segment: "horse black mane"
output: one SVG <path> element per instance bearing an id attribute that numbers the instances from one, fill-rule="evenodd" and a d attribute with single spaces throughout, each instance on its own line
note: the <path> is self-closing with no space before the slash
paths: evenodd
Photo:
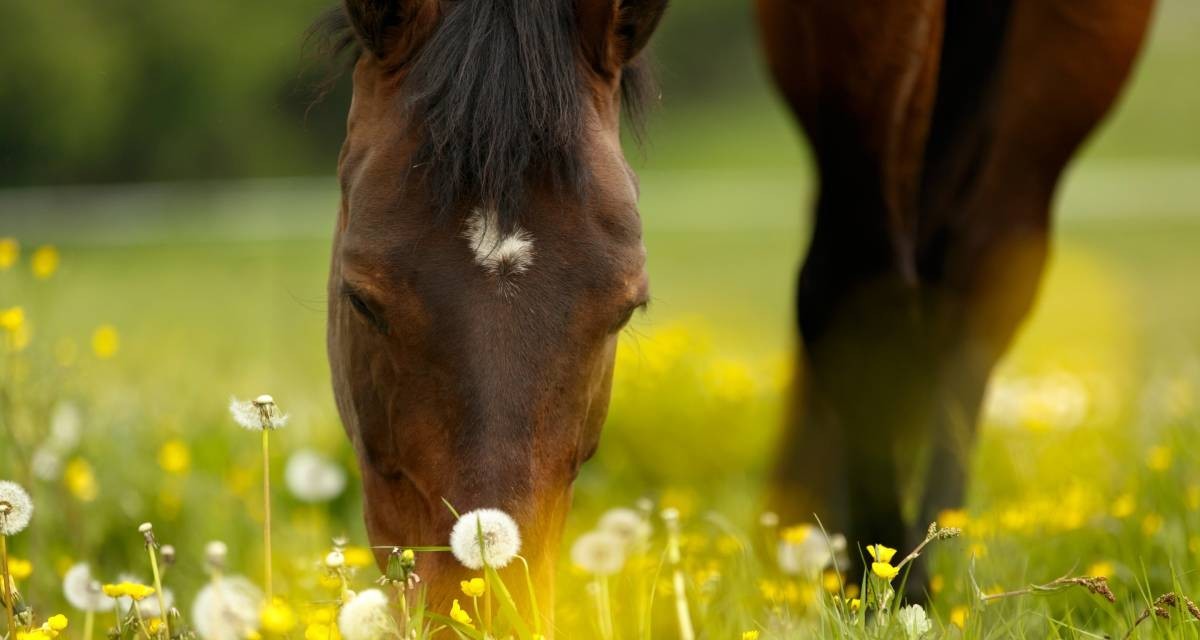
<path id="1" fill-rule="evenodd" d="M 588 172 L 580 153 L 584 136 L 584 103 L 588 98 L 573 0 L 461 0 L 451 3 L 432 34 L 410 61 L 400 101 L 421 142 L 414 160 L 440 217 L 451 217 L 476 204 L 495 209 L 501 229 L 512 230 L 527 200 L 530 181 L 541 178 L 572 196 L 583 197 Z M 363 53 L 342 5 L 328 10 L 309 30 L 324 52 L 334 58 L 352 50 L 354 60 Z M 624 68 L 621 78 L 622 105 L 635 133 L 639 135 L 644 107 L 653 90 L 652 77 L 640 56 Z"/>

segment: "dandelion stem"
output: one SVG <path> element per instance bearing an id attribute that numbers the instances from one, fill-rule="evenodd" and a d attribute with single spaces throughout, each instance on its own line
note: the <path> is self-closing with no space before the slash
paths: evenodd
<path id="1" fill-rule="evenodd" d="M 265 425 L 262 434 L 263 482 L 264 526 L 264 578 L 265 600 L 268 604 L 273 601 L 272 568 L 270 478 L 269 437 L 270 431 Z"/>
<path id="2" fill-rule="evenodd" d="M 14 598 L 12 590 L 12 580 L 8 563 L 7 536 L 0 534 L 0 566 L 2 573 L 0 577 L 3 581 L 3 589 L 5 608 L 7 619 L 7 635 L 11 638 L 16 638 L 16 630 L 14 610 Z M 7 512 L 0 512 L 0 524 L 7 528 Z"/>
<path id="3" fill-rule="evenodd" d="M 91 640 L 94 632 L 94 622 L 95 614 L 94 610 L 90 609 L 85 614 L 84 634 L 83 635 L 84 640 Z"/>
<path id="4" fill-rule="evenodd" d="M 157 599 L 159 604 L 160 614 L 162 620 L 165 637 L 170 638 L 170 633 L 168 619 L 169 617 L 164 598 L 160 571 L 158 566 L 156 549 L 154 545 L 148 541 L 146 546 L 149 557 L 155 585 Z"/>
<path id="5" fill-rule="evenodd" d="M 531 571 L 527 560 L 521 555 L 515 556 L 520 560 L 524 568 L 527 588 L 529 593 L 531 613 L 533 618 L 534 636 L 542 636 L 541 615 L 538 605 L 535 590 L 531 575 Z"/>
<path id="6" fill-rule="evenodd" d="M 154 640 L 148 629 L 141 613 L 138 601 L 131 598 L 131 606 L 134 612 L 137 624 L 142 631 L 146 636 L 148 640 Z"/>
<path id="7" fill-rule="evenodd" d="M 664 512 L 663 517 L 668 529 L 668 539 L 667 556 L 672 568 L 673 589 L 675 598 L 675 605 L 679 626 L 680 640 L 694 640 L 695 636 L 687 598 L 685 577 L 681 567 L 681 556 L 678 514 L 673 511 Z"/>
<path id="8" fill-rule="evenodd" d="M 611 604 L 608 581 L 606 576 L 602 576 L 596 575 L 596 593 L 601 635 L 603 640 L 612 640 L 613 636 L 613 624 Z"/>

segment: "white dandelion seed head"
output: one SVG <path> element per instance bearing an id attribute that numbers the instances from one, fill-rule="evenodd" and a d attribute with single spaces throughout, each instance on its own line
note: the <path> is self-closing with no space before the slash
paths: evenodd
<path id="1" fill-rule="evenodd" d="M 274 402 L 271 396 L 263 395 L 254 400 L 242 401 L 232 396 L 229 409 L 235 423 L 250 431 L 274 430 L 284 427 L 288 420 L 288 416 L 282 413 Z M 265 399 L 266 402 L 259 403 L 258 399 Z"/>
<path id="2" fill-rule="evenodd" d="M 481 570 L 486 564 L 496 568 L 502 568 L 508 565 L 520 550 L 521 540 L 518 526 L 511 516 L 501 510 L 484 508 L 463 514 L 452 529 L 450 537 L 450 546 L 453 553 L 460 563 L 472 570 Z M 482 546 L 480 539 L 480 530 L 482 534 Z"/>
<path id="3" fill-rule="evenodd" d="M 11 536 L 23 531 L 28 525 L 32 517 L 34 506 L 31 498 L 24 488 L 14 482 L 8 481 L 0 481 L 0 535 Z"/>
<path id="4" fill-rule="evenodd" d="M 310 450 L 303 449 L 291 454 L 285 468 L 285 481 L 290 491 L 298 500 L 308 503 L 326 502 L 335 498 L 343 492 L 347 483 L 346 473 L 343 468 L 325 456 Z"/>
<path id="5" fill-rule="evenodd" d="M 653 527 L 642 514 L 632 509 L 624 508 L 614 508 L 603 514 L 598 523 L 598 529 L 612 533 L 619 537 L 627 547 L 645 544 L 652 535 Z"/>
<path id="6" fill-rule="evenodd" d="M 621 537 L 610 531 L 600 530 L 587 533 L 579 537 L 572 546 L 570 554 L 573 563 L 580 568 L 590 573 L 601 576 L 609 576 L 620 572 L 625 562 L 625 542 Z"/>
<path id="7" fill-rule="evenodd" d="M 69 451 L 79 444 L 82 428 L 82 417 L 78 406 L 68 401 L 63 401 L 56 405 L 50 421 L 49 435 L 46 444 L 57 452 Z"/>
<path id="8" fill-rule="evenodd" d="M 193 603 L 192 611 L 194 628 L 199 636 L 205 640 L 243 640 L 257 633 L 263 597 L 261 591 L 246 578 L 239 576 L 230 576 L 210 583 L 200 590 Z"/>
<path id="9" fill-rule="evenodd" d="M 212 567 L 219 568 L 224 567 L 228 551 L 227 545 L 224 542 L 217 540 L 206 543 L 204 550 L 206 560 Z"/>
<path id="10" fill-rule="evenodd" d="M 344 553 L 340 550 L 336 549 L 331 551 L 325 556 L 324 563 L 326 567 L 333 569 L 341 567 L 345 564 L 345 558 Z"/>
<path id="11" fill-rule="evenodd" d="M 907 640 L 918 640 L 932 629 L 932 624 L 921 605 L 913 604 L 899 609 L 895 616 L 896 622 L 904 633 Z"/>
<path id="12" fill-rule="evenodd" d="M 797 541 L 781 540 L 778 547 L 777 560 L 781 571 L 789 575 L 813 578 L 830 565 L 838 551 L 836 541 L 832 539 L 827 541 L 821 531 L 815 527 L 810 527 L 802 540 Z M 841 545 L 844 550 L 844 536 Z"/>
<path id="13" fill-rule="evenodd" d="M 379 589 L 368 589 L 357 594 L 342 606 L 338 616 L 338 629 L 346 640 L 379 640 L 398 637 L 399 633 L 394 619 L 389 609 L 388 597 Z"/>
<path id="14" fill-rule="evenodd" d="M 68 570 L 63 579 L 63 593 L 66 600 L 73 608 L 85 612 L 95 612 L 100 613 L 112 610 L 116 602 L 103 594 L 101 583 L 95 579 L 91 572 L 90 566 L 86 563 L 77 563 Z"/>
<path id="15" fill-rule="evenodd" d="M 778 526 L 780 521 L 778 514 L 772 511 L 766 511 L 760 514 L 759 521 L 760 526 L 767 528 L 773 528 Z"/>
<path id="16" fill-rule="evenodd" d="M 36 449 L 31 458 L 30 464 L 33 475 L 40 480 L 47 482 L 55 481 L 60 477 L 63 465 L 62 458 L 56 450 L 46 445 L 43 445 Z"/>

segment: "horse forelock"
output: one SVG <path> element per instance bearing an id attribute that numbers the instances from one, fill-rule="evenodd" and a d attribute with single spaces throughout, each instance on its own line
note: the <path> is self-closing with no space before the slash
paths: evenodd
<path id="1" fill-rule="evenodd" d="M 457 220 L 477 206 L 492 210 L 501 232 L 513 231 L 535 180 L 567 196 L 583 197 L 588 173 L 582 150 L 585 133 L 585 101 L 590 97 L 573 0 L 463 0 L 449 4 L 439 23 L 409 62 L 398 101 L 419 143 L 411 166 L 430 196 L 437 217 Z M 640 57 L 626 65 L 621 75 L 622 106 L 637 134 L 646 98 L 652 94 L 652 75 Z M 319 49 L 334 57 L 356 44 L 342 9 L 338 6 L 319 19 L 309 33 Z"/>

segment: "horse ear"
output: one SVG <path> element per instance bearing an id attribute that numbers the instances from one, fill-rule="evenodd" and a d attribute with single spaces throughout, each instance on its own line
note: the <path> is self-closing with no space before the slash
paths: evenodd
<path id="1" fill-rule="evenodd" d="M 585 41 L 585 49 L 597 69 L 607 73 L 613 73 L 635 58 L 643 49 L 656 28 L 668 5 L 668 0 L 579 0 L 579 12 L 581 28 Z"/>
<path id="2" fill-rule="evenodd" d="M 435 7 L 436 3 L 429 0 L 344 0 L 345 14 L 362 45 L 376 58 L 385 59 L 392 53 L 398 44 L 406 40 L 416 28 L 420 15 Z"/>

